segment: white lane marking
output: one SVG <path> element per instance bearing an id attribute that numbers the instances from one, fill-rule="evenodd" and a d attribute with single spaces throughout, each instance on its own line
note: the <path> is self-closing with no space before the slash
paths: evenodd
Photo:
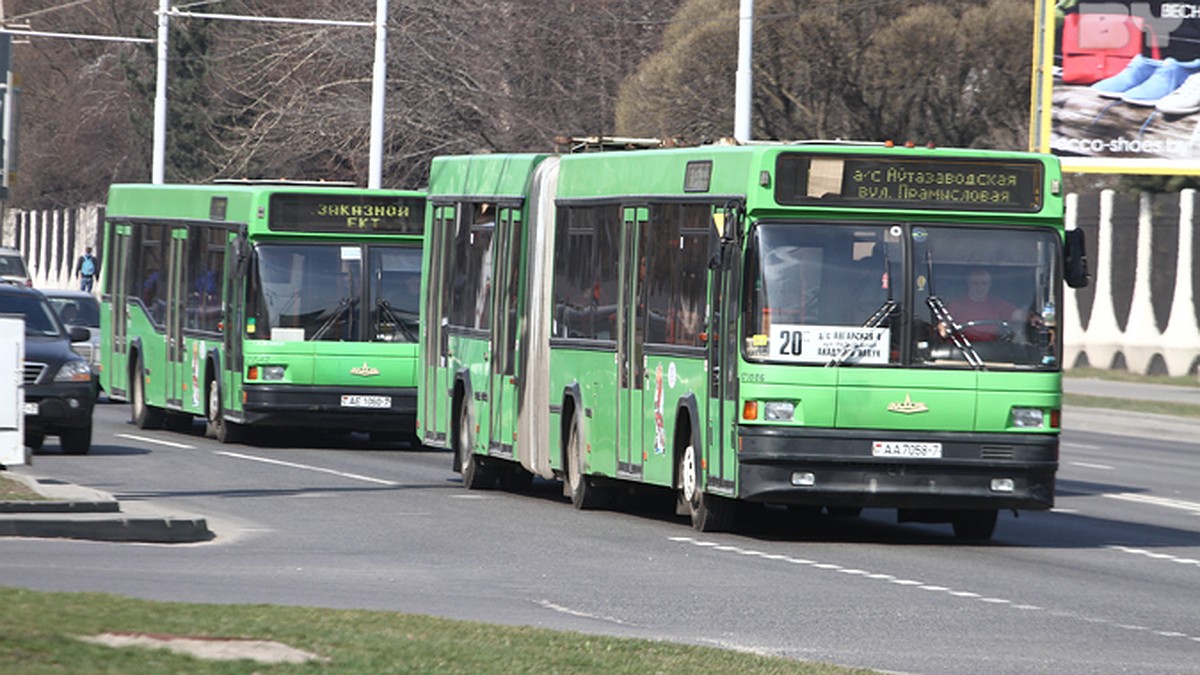
<path id="1" fill-rule="evenodd" d="M 1141 556 L 1157 560 L 1164 560 L 1180 564 L 1195 566 L 1200 568 L 1200 560 L 1192 558 L 1185 558 L 1163 553 L 1152 552 L 1145 549 L 1136 548 L 1119 545 L 1109 545 L 1108 549 L 1128 554 Z"/>
<path id="2" fill-rule="evenodd" d="M 1108 465 L 1083 462 L 1069 462 L 1072 466 L 1102 470 L 1114 470 L 1115 467 Z"/>
<path id="3" fill-rule="evenodd" d="M 1086 444 L 1067 442 L 1061 443 L 1061 447 L 1068 448 L 1082 449 L 1089 450 L 1097 450 L 1101 449 L 1101 446 Z"/>
<path id="4" fill-rule="evenodd" d="M 541 600 L 538 604 L 542 607 L 554 611 L 577 617 L 604 621 L 627 626 L 636 625 L 614 617 L 596 615 L 558 605 L 547 600 Z"/>
<path id="5" fill-rule="evenodd" d="M 181 449 L 195 449 L 196 446 L 168 441 L 147 437 L 130 434 L 119 433 L 114 436 L 127 439 L 153 444 L 156 444 Z"/>
<path id="6" fill-rule="evenodd" d="M 253 461 L 328 474 L 350 479 L 390 486 L 400 485 L 397 482 L 355 474 L 338 471 L 332 469 L 256 456 L 226 451 L 216 451 L 215 454 L 227 456 L 232 458 Z"/>
<path id="7" fill-rule="evenodd" d="M 821 562 L 755 550 L 682 536 L 678 537 L 668 537 L 669 541 L 709 549 L 716 552 L 758 557 L 770 562 L 781 562 L 806 566 L 816 570 L 833 571 L 869 580 L 884 581 L 891 584 L 945 595 L 949 597 L 980 602 L 993 606 L 1000 606 L 1025 611 L 1045 612 L 1052 616 L 1128 630 L 1138 630 L 1166 638 L 1183 638 L 1200 644 L 1200 637 L 1177 631 L 1153 629 L 1103 618 L 1087 616 L 1068 611 L 1049 610 L 1037 605 L 1016 602 L 1006 598 L 986 596 L 970 591 L 958 590 L 917 580 L 900 578 L 891 575 L 844 567 L 838 564 Z M 1177 562 L 1200 565 L 1200 561 L 1120 546 L 1108 546 L 1114 550 Z"/>
<path id="8" fill-rule="evenodd" d="M 1193 512 L 1193 515 L 1200 515 L 1200 503 L 1133 493 L 1117 493 L 1115 494 L 1104 494 L 1106 498 L 1116 499 L 1138 503 L 1159 506 Z"/>

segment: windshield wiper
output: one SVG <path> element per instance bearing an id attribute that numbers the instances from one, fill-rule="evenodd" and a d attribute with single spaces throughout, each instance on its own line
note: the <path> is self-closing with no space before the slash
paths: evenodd
<path id="1" fill-rule="evenodd" d="M 342 317 L 346 315 L 357 300 L 348 296 L 339 300 L 337 308 L 331 315 L 318 329 L 313 335 L 311 341 L 318 341 L 322 339 Z"/>
<path id="2" fill-rule="evenodd" d="M 884 266 L 882 280 L 887 291 L 887 299 L 860 325 L 865 328 L 877 328 L 899 311 L 899 303 L 893 299 L 893 287 L 890 277 L 890 259 L 885 245 L 883 259 Z M 862 340 L 848 342 L 826 365 L 827 367 L 840 366 L 863 344 Z"/>
<path id="3" fill-rule="evenodd" d="M 401 318 L 391 306 L 387 300 L 381 298 L 377 300 L 377 306 L 381 312 L 396 326 L 407 340 L 414 343 L 418 341 L 417 336 L 408 322 Z M 379 323 L 377 322 L 376 334 L 378 339 L 380 333 L 378 329 Z M 401 309 L 401 313 L 412 316 L 411 312 L 406 312 Z"/>
<path id="4" fill-rule="evenodd" d="M 943 301 L 934 291 L 933 261 L 931 253 L 926 253 L 928 271 L 927 280 L 929 292 L 926 301 L 938 323 L 946 329 L 948 338 L 962 353 L 964 357 L 971 366 L 978 369 L 984 369 L 984 363 L 967 337 L 962 327 L 953 317 Z"/>

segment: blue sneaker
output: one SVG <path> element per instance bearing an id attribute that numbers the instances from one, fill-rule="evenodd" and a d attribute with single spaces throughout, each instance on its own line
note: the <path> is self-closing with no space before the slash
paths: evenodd
<path id="1" fill-rule="evenodd" d="M 1123 70 L 1115 75 L 1092 84 L 1090 88 L 1101 96 L 1107 98 L 1120 98 L 1125 92 L 1149 79 L 1164 62 L 1159 60 L 1146 58 L 1138 54 L 1132 59 Z"/>
<path id="2" fill-rule="evenodd" d="M 1200 59 L 1187 62 L 1180 62 L 1168 57 L 1149 79 L 1125 92 L 1121 97 L 1124 101 L 1133 105 L 1146 106 L 1152 106 L 1182 85 L 1190 75 L 1200 72 Z"/>

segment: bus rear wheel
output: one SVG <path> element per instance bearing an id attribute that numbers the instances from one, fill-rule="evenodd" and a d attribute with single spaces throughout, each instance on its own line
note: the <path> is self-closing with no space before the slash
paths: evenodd
<path id="1" fill-rule="evenodd" d="M 495 484 L 496 480 L 495 468 L 486 464 L 482 459 L 472 451 L 470 415 L 466 405 L 461 405 L 459 415 L 455 452 L 458 459 L 458 466 L 465 487 L 470 490 L 489 489 Z"/>
<path id="2" fill-rule="evenodd" d="M 145 377 L 143 365 L 140 356 L 137 361 L 131 383 L 132 389 L 131 406 L 132 420 L 139 429 L 156 429 L 161 427 L 163 422 L 163 411 L 152 407 L 146 403 L 145 386 Z"/>
<path id="3" fill-rule="evenodd" d="M 578 416 L 573 414 L 567 442 L 567 478 L 564 489 L 576 509 L 587 510 L 602 508 L 608 503 L 610 495 L 608 490 L 595 484 L 593 479 L 584 473 L 585 457 L 585 446 L 583 442 Z"/>
<path id="4" fill-rule="evenodd" d="M 951 522 L 956 538 L 967 540 L 988 540 L 992 537 L 997 523 L 998 515 L 998 509 L 974 510 L 962 511 L 954 515 Z"/>
<path id="5" fill-rule="evenodd" d="M 736 511 L 736 502 L 704 492 L 701 486 L 700 460 L 693 441 L 679 454 L 678 475 L 678 499 L 690 517 L 693 528 L 701 532 L 727 531 L 733 528 Z"/>

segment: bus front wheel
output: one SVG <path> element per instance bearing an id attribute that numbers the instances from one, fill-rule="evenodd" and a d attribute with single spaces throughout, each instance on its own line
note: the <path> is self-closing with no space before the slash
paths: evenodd
<path id="1" fill-rule="evenodd" d="M 215 380 L 208 380 L 208 404 L 206 433 L 223 444 L 237 442 L 241 436 L 241 426 L 224 418 L 219 386 Z"/>
<path id="2" fill-rule="evenodd" d="M 163 415 L 161 410 L 152 407 L 146 402 L 144 369 L 140 357 L 137 361 L 137 365 L 131 382 L 132 388 L 131 406 L 132 420 L 139 429 L 156 429 L 161 427 L 163 422 Z"/>
<path id="3" fill-rule="evenodd" d="M 967 540 L 987 540 L 992 537 L 997 523 L 998 509 L 982 509 L 961 511 L 953 516 L 952 521 L 953 530 L 957 538 Z"/>
<path id="4" fill-rule="evenodd" d="M 690 517 L 693 528 L 701 532 L 725 531 L 733 528 L 736 504 L 731 500 L 707 493 L 702 489 L 700 460 L 693 440 L 679 455 L 678 478 L 678 499 Z"/>

